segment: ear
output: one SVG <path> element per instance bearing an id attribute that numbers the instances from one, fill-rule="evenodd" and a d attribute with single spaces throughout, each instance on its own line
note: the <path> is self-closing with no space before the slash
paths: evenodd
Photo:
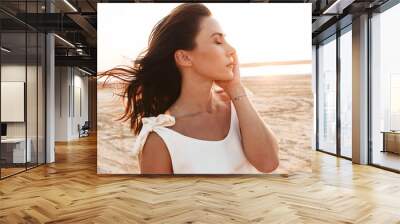
<path id="1" fill-rule="evenodd" d="M 191 58 L 186 51 L 182 50 L 177 50 L 176 52 L 175 50 L 174 57 L 177 64 L 178 65 L 186 67 L 191 66 L 192 64 Z"/>

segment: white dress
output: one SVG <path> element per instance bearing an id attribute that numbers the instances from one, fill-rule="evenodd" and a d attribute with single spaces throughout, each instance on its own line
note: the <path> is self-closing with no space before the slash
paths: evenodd
<path id="1" fill-rule="evenodd" d="M 231 117 L 229 133 L 223 140 L 214 141 L 202 140 L 186 136 L 167 127 L 175 125 L 175 118 L 167 114 L 161 114 L 155 117 L 146 117 L 142 118 L 143 126 L 135 141 L 133 150 L 136 157 L 142 149 L 150 132 L 154 131 L 161 137 L 168 149 L 171 159 L 174 174 L 249 174 L 260 173 L 245 157 L 242 145 L 238 119 L 235 108 L 231 101 Z"/>

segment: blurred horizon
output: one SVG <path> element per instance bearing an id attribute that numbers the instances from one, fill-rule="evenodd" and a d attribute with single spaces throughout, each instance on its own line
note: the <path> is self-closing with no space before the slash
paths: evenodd
<path id="1" fill-rule="evenodd" d="M 240 74 L 241 78 L 247 77 L 260 76 L 288 75 L 312 75 L 311 66 L 312 60 L 297 60 L 295 61 L 276 61 L 264 62 L 242 63 L 240 65 Z M 108 82 L 119 81 L 116 79 L 110 78 Z M 99 83 L 105 79 L 98 79 Z"/>

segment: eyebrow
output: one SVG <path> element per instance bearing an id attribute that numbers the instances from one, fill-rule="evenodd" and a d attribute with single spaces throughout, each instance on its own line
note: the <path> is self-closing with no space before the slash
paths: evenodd
<path id="1" fill-rule="evenodd" d="M 210 38 L 211 37 L 215 36 L 213 35 L 218 35 L 222 37 L 225 37 L 226 35 L 222 33 L 218 32 L 214 32 L 216 33 L 211 34 Z"/>

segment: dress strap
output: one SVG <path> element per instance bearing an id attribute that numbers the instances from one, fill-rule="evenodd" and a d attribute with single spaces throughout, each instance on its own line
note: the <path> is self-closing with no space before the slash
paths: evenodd
<path id="1" fill-rule="evenodd" d="M 166 114 L 160 114 L 156 117 L 143 117 L 142 120 L 143 125 L 141 130 L 137 136 L 135 140 L 133 148 L 133 152 L 135 156 L 139 154 L 143 148 L 143 147 L 150 132 L 154 131 L 156 129 L 164 127 L 173 126 L 175 123 L 175 119 L 173 116 Z"/>

